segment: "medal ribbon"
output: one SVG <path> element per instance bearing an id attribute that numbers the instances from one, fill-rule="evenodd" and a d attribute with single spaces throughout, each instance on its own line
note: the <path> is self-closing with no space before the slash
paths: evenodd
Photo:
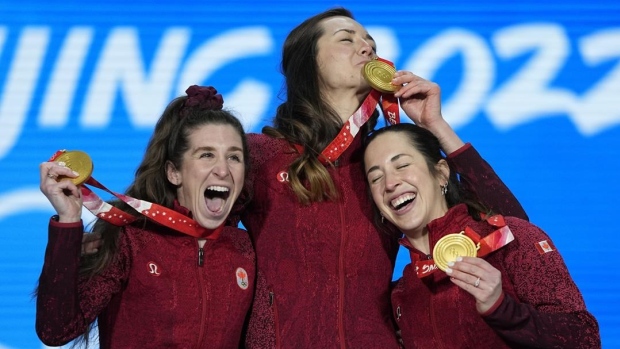
<path id="1" fill-rule="evenodd" d="M 369 119 L 379 103 L 380 102 L 386 121 L 392 125 L 400 122 L 398 101 L 393 94 L 385 93 L 381 93 L 373 88 L 356 112 L 348 118 L 341 129 L 338 134 L 322 152 L 318 158 L 321 163 L 326 164 L 333 163 L 346 151 L 361 128 Z M 304 151 L 303 146 L 296 144 L 292 144 L 300 154 Z M 377 59 L 393 66 L 393 62 L 380 58 Z"/>
<path id="2" fill-rule="evenodd" d="M 160 205 L 143 200 L 136 199 L 129 196 L 111 191 L 91 176 L 86 182 L 79 186 L 83 197 L 83 206 L 97 217 L 114 225 L 121 226 L 127 225 L 137 220 L 136 217 L 102 200 L 98 195 L 88 188 L 85 184 L 101 189 L 113 195 L 121 200 L 149 219 L 157 223 L 182 233 L 198 238 L 217 239 L 223 229 L 224 224 L 214 229 L 208 229 L 201 226 L 194 220 L 176 211 Z M 61 154 L 66 152 L 62 150 L 57 152 L 51 157 L 49 161 L 53 161 Z"/>
<path id="3" fill-rule="evenodd" d="M 485 219 L 487 223 L 497 228 L 490 234 L 483 238 L 468 226 L 464 230 L 464 235 L 472 239 L 475 244 L 479 246 L 476 257 L 482 258 L 506 245 L 514 240 L 514 236 L 509 228 L 506 224 L 502 215 L 495 215 Z M 417 278 L 422 278 L 432 274 L 439 269 L 435 264 L 433 260 L 420 260 L 417 258 L 415 262 Z"/>

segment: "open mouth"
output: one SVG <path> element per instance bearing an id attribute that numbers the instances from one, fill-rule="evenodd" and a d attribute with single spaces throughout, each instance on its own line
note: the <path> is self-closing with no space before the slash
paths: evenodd
<path id="1" fill-rule="evenodd" d="M 406 193 L 392 200 L 390 203 L 393 209 L 397 210 L 396 211 L 400 210 L 415 200 L 416 196 L 415 194 L 411 193 Z"/>
<path id="2" fill-rule="evenodd" d="M 209 186 L 205 191 L 204 195 L 206 200 L 206 203 L 208 210 L 214 213 L 218 213 L 222 211 L 222 209 L 228 198 L 230 194 L 230 189 L 226 187 L 222 186 Z"/>

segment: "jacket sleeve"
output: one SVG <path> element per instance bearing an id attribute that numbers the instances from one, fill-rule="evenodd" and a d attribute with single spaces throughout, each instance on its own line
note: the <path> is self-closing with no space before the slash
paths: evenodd
<path id="1" fill-rule="evenodd" d="M 80 257 L 82 240 L 84 229 L 82 223 L 59 223 L 52 219 L 49 224 L 48 235 L 48 243 L 46 248 L 43 266 L 39 281 L 36 304 L 36 332 L 42 342 L 51 346 L 59 346 L 67 343 L 83 334 L 88 327 L 105 308 L 114 294 L 119 292 L 123 282 L 127 276 L 125 271 L 129 269 L 124 264 L 123 253 L 119 253 L 115 259 L 102 273 L 90 278 L 79 276 Z M 119 250 L 122 250 L 122 242 L 119 242 Z"/>
<path id="2" fill-rule="evenodd" d="M 538 228 L 524 221 L 519 221 L 519 227 L 510 226 L 516 239 L 506 246 L 507 254 L 503 257 L 507 275 L 502 275 L 503 278 L 509 278 L 514 288 L 516 299 L 507 294 L 496 310 L 483 318 L 504 340 L 521 348 L 601 348 L 600 335 L 597 321 L 587 310 L 581 293 L 572 279 L 562 258 L 547 235 Z"/>
<path id="3" fill-rule="evenodd" d="M 463 147 L 452 153 L 446 158 L 451 168 L 455 170 L 460 176 L 460 183 L 466 194 L 467 198 L 480 202 L 490 209 L 495 213 L 501 214 L 505 216 L 511 216 L 523 219 L 528 220 L 528 217 L 520 203 L 509 189 L 498 176 L 492 168 L 480 155 L 469 142 Z"/>

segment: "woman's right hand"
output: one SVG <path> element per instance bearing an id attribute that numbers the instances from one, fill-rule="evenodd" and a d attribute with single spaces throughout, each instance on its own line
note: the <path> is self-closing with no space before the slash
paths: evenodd
<path id="1" fill-rule="evenodd" d="M 48 199 L 59 216 L 59 222 L 79 222 L 81 218 L 82 208 L 82 198 L 80 189 L 70 180 L 64 179 L 59 181 L 56 179 L 60 176 L 65 176 L 70 178 L 74 178 L 78 176 L 74 171 L 56 162 L 44 162 L 40 164 L 40 190 Z"/>

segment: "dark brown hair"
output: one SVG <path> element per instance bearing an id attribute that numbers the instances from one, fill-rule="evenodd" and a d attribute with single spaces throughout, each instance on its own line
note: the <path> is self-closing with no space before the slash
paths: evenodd
<path id="1" fill-rule="evenodd" d="M 204 93 L 193 97 L 190 90 L 193 86 L 187 91 L 189 96 L 178 97 L 169 104 L 158 121 L 146 148 L 144 156 L 136 171 L 134 180 L 125 192 L 126 195 L 139 199 L 159 204 L 168 208 L 173 208 L 174 201 L 177 197 L 177 187 L 168 181 L 166 173 L 166 164 L 169 160 L 177 168 L 181 168 L 183 155 L 189 148 L 188 138 L 192 131 L 204 125 L 230 125 L 236 130 L 242 140 L 244 164 L 246 177 L 249 169 L 249 152 L 244 130 L 240 122 L 231 112 L 222 109 L 222 102 L 213 101 L 218 95 L 205 101 L 196 100 L 204 97 Z M 91 277 L 103 271 L 115 257 L 118 252 L 118 238 L 123 228 L 111 224 L 103 220 L 97 220 L 93 227 L 93 232 L 102 234 L 103 242 L 97 253 L 83 256 L 80 267 L 81 277 Z M 132 224 L 142 226 L 149 224 L 145 218 L 135 211 L 128 205 L 120 201 L 114 201 L 112 204 L 141 218 Z M 88 343 L 90 328 L 75 343 Z"/>
<path id="2" fill-rule="evenodd" d="M 426 129 L 416 125 L 408 123 L 401 123 L 381 128 L 375 131 L 365 139 L 364 152 L 366 152 L 368 145 L 374 141 L 379 135 L 392 132 L 404 134 L 410 145 L 422 154 L 432 176 L 438 176 L 438 170 L 434 167 L 439 161 L 445 158 L 441 149 L 440 143 L 436 136 Z M 468 207 L 469 215 L 476 220 L 480 220 L 480 214 L 484 213 L 488 215 L 491 213 L 484 205 L 476 201 L 468 199 L 464 194 L 457 177 L 456 172 L 451 169 L 447 184 L 447 191 L 444 197 L 449 208 L 461 203 L 465 203 Z M 372 203 L 374 213 L 373 220 L 376 226 L 383 231 L 391 234 L 395 231 L 392 226 L 383 223 L 380 213 L 369 192 L 370 200 Z"/>
<path id="3" fill-rule="evenodd" d="M 351 12 L 343 8 L 333 8 L 309 18 L 293 29 L 287 37 L 283 46 L 281 68 L 286 81 L 286 101 L 278 107 L 272 127 L 263 127 L 263 133 L 278 138 L 283 138 L 304 147 L 304 152 L 288 166 L 291 187 L 302 204 L 314 202 L 337 199 L 338 192 L 326 168 L 318 159 L 321 152 L 337 135 L 344 123 L 332 107 L 321 98 L 319 70 L 317 60 L 317 42 L 324 32 L 320 22 L 331 17 L 341 16 L 353 19 Z M 374 127 L 379 113 L 375 112 L 362 133 L 367 132 Z"/>

